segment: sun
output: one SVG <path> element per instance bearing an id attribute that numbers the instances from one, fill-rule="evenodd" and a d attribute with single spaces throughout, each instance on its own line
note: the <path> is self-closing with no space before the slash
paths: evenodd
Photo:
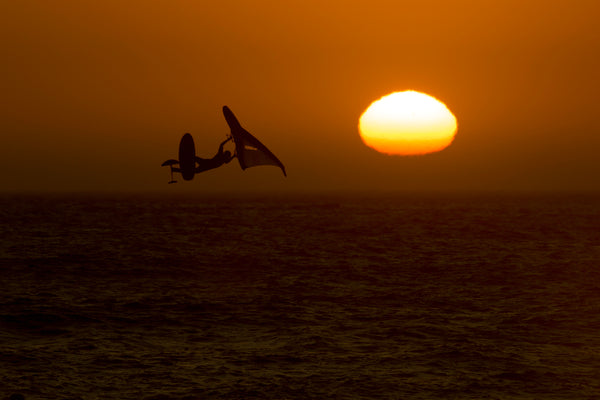
<path id="1" fill-rule="evenodd" d="M 379 152 L 392 155 L 419 155 L 441 151 L 450 145 L 453 140 L 457 130 L 457 120 L 445 104 L 429 95 L 415 91 L 409 90 L 389 94 L 373 102 L 359 118 L 359 132 L 364 143 Z"/>

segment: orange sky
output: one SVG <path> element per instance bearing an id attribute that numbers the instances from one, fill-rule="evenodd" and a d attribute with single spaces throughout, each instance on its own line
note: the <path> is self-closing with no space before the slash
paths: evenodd
<path id="1" fill-rule="evenodd" d="M 235 1 L 217 2 L 136 0 L 120 1 L 20 1 L 3 3 L 0 23 L 2 102 L 1 191 L 47 191 L 130 190 L 134 191 L 365 190 L 600 190 L 600 2 L 595 0 L 411 1 L 321 1 Z M 423 91 L 443 101 L 458 119 L 459 130 L 453 145 L 438 154 L 413 157 L 385 156 L 362 145 L 357 128 L 359 116 L 371 102 L 388 93 L 408 89 Z M 198 156 L 212 157 L 228 131 L 220 108 L 228 104 L 244 127 L 264 142 L 284 163 L 289 176 L 285 179 L 278 168 L 259 167 L 241 171 L 236 162 L 196 176 L 192 181 L 168 186 L 168 170 L 159 166 L 165 159 L 176 158 L 179 139 L 187 131 L 194 136 Z"/>

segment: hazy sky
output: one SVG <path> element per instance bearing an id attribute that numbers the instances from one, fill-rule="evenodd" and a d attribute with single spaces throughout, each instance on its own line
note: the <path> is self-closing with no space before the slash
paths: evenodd
<path id="1" fill-rule="evenodd" d="M 407 1 L 398 0 L 204 1 L 108 0 L 99 1 L 4 1 L 0 12 L 2 137 L 0 174 L 3 191 L 154 190 L 164 191 L 263 190 L 505 190 L 600 190 L 600 4 L 597 0 Z M 442 152 L 424 156 L 403 157 L 378 154 L 361 143 L 357 128 L 359 116 L 371 102 L 388 93 L 410 89 L 425 92 L 443 101 L 458 119 L 458 133 L 452 145 Z M 195 137 L 197 155 L 211 158 L 228 131 L 220 108 L 228 104 L 245 128 L 264 142 L 284 163 L 289 176 L 285 179 L 277 167 L 259 167 L 242 171 L 236 161 L 221 168 L 198 175 L 193 181 L 167 185 L 170 173 L 159 165 L 168 158 L 176 158 L 179 139 L 187 131 Z"/>

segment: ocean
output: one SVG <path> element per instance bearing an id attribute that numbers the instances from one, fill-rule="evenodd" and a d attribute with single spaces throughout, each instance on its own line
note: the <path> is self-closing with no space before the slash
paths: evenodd
<path id="1" fill-rule="evenodd" d="M 1 195 L 0 399 L 19 393 L 26 399 L 596 399 L 600 398 L 600 195 L 406 194 L 281 195 Z"/>

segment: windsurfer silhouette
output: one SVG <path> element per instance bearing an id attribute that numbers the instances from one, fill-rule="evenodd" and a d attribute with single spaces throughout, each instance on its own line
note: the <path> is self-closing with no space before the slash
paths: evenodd
<path id="1" fill-rule="evenodd" d="M 195 148 L 192 136 L 187 132 L 181 139 L 179 150 L 179 160 L 170 159 L 160 164 L 163 166 L 169 166 L 171 171 L 171 179 L 169 183 L 177 183 L 173 178 L 173 172 L 181 173 L 184 180 L 192 180 L 195 174 L 212 169 L 217 168 L 224 164 L 228 163 L 236 156 L 232 155 L 230 151 L 224 151 L 223 146 L 233 137 L 230 137 L 220 144 L 218 152 L 213 158 L 205 159 L 195 156 Z M 177 165 L 180 167 L 173 167 Z"/>
<path id="2" fill-rule="evenodd" d="M 227 139 L 220 144 L 219 149 L 217 153 L 213 158 L 209 159 L 204 159 L 199 157 L 195 157 L 196 164 L 198 164 L 195 169 L 195 173 L 199 173 L 208 170 L 216 168 L 228 163 L 236 156 L 232 155 L 230 151 L 223 151 L 224 146 L 228 141 L 232 140 L 232 137 L 228 137 Z"/>
<path id="3" fill-rule="evenodd" d="M 234 158 L 238 159 L 241 169 L 244 170 L 250 167 L 262 165 L 272 165 L 280 168 L 286 177 L 285 167 L 277 157 L 256 138 L 243 128 L 235 116 L 227 106 L 223 106 L 223 113 L 231 132 L 227 139 L 220 144 L 217 154 L 210 159 L 206 159 L 196 156 L 194 141 L 191 134 L 187 133 L 182 136 L 179 146 L 179 160 L 173 159 L 169 159 L 160 165 L 170 167 L 171 179 L 168 183 L 177 183 L 173 178 L 173 172 L 180 173 L 182 178 L 187 181 L 192 180 L 195 174 L 217 168 L 228 163 Z M 234 141 L 235 149 L 234 155 L 229 151 L 224 151 L 224 146 L 230 139 Z"/>

